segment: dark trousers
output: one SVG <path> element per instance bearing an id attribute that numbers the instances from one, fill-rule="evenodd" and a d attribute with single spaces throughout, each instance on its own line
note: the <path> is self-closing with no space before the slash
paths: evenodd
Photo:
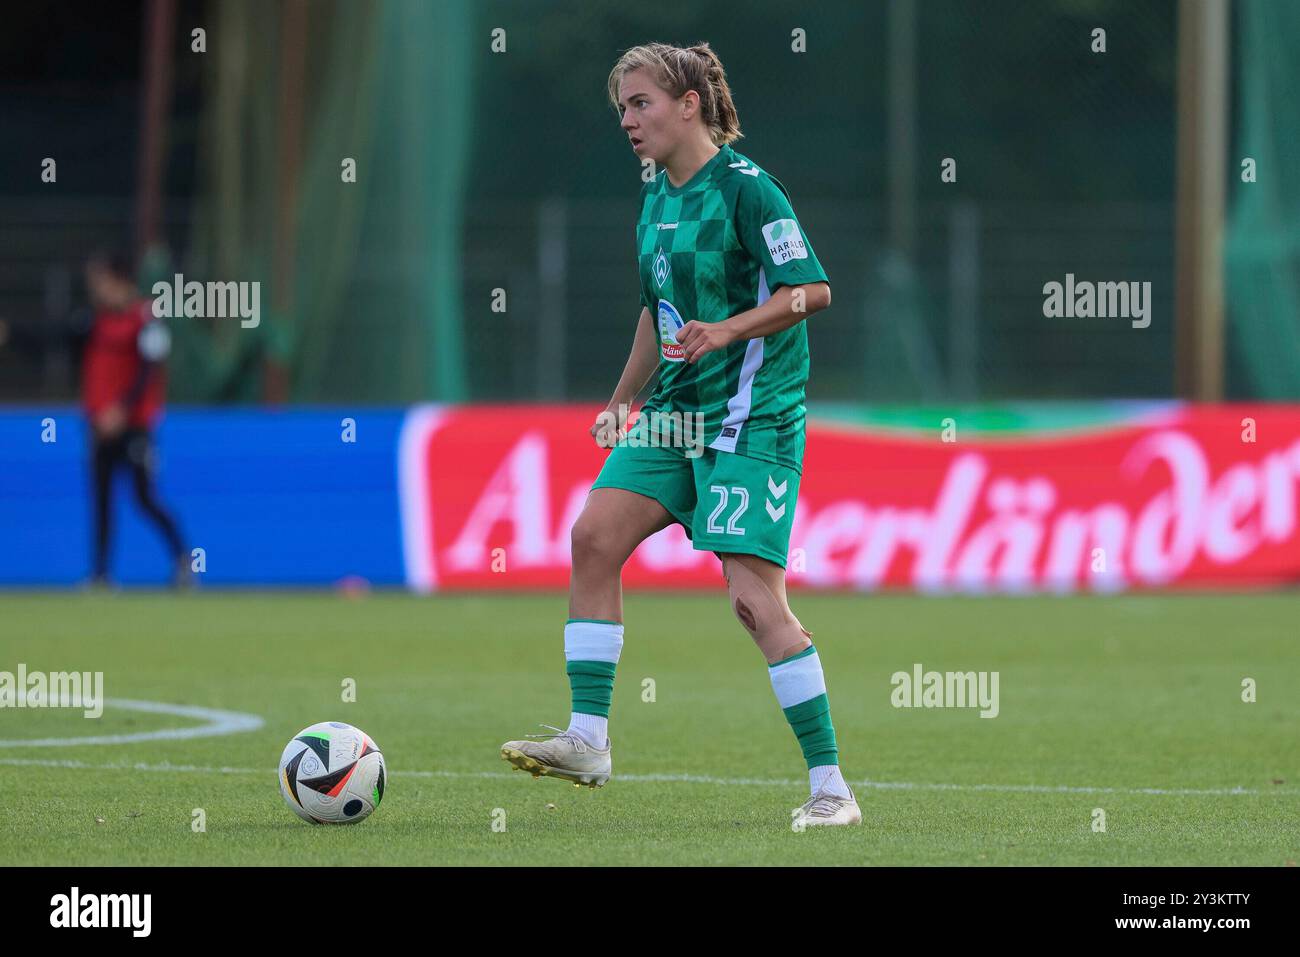
<path id="1" fill-rule="evenodd" d="M 111 439 L 95 439 L 93 447 L 93 472 L 95 499 L 95 539 L 94 572 L 97 577 L 106 577 L 112 525 L 111 504 L 112 478 L 118 466 L 125 465 L 130 469 L 136 498 L 141 508 L 160 530 L 175 561 L 179 562 L 184 557 L 184 549 L 176 523 L 171 516 L 157 501 L 154 488 L 154 452 L 151 438 L 147 430 L 140 428 L 129 428 Z"/>

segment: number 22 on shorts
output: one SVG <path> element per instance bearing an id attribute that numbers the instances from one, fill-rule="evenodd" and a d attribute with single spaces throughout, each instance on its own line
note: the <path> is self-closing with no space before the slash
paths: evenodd
<path id="1" fill-rule="evenodd" d="M 707 524 L 707 533 L 716 534 L 745 535 L 745 530 L 736 524 L 749 506 L 749 492 L 742 486 L 731 486 L 730 491 L 739 499 L 739 503 L 729 516 L 725 528 L 717 523 L 718 518 L 728 505 L 729 495 L 728 487 L 721 485 L 711 485 L 710 491 L 719 495 L 718 503 L 709 516 Z"/>

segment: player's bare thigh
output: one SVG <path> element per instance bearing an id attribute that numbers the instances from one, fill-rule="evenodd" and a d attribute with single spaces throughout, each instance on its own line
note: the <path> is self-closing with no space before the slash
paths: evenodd
<path id="1" fill-rule="evenodd" d="M 653 498 L 623 489 L 603 487 L 591 490 L 571 533 L 572 563 L 570 614 L 574 617 L 604 617 L 590 612 L 593 600 L 602 608 L 609 604 L 611 588 L 617 590 L 622 566 L 642 541 L 673 522 L 674 518 L 663 505 Z"/>

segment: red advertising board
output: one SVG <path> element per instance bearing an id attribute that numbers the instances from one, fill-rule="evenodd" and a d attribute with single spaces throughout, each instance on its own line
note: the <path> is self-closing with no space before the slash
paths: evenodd
<path id="1" fill-rule="evenodd" d="M 1300 407 L 1279 405 L 1197 405 L 1169 403 L 1104 424 L 1081 429 L 967 435 L 958 423 L 935 422 L 934 429 L 890 430 L 809 419 L 804 471 L 791 540 L 789 583 L 820 588 L 993 592 L 1078 591 L 1106 592 L 1159 587 L 1245 587 L 1300 582 Z M 607 454 L 588 435 L 597 408 L 567 406 L 429 406 L 411 410 L 404 426 L 400 452 L 402 520 L 408 584 L 417 589 L 564 589 L 569 581 L 569 531 Z M 644 542 L 624 568 L 624 585 L 672 588 L 720 586 L 720 564 L 710 552 L 694 551 L 680 526 L 673 525 Z"/>

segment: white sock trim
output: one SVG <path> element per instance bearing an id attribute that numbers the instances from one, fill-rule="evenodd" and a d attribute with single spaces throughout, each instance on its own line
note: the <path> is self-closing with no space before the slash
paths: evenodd
<path id="1" fill-rule="evenodd" d="M 816 697 L 826 692 L 826 688 L 822 668 L 818 654 L 814 650 L 812 654 L 773 666 L 769 668 L 770 679 L 779 704 L 782 709 L 788 708 Z"/>
<path id="2" fill-rule="evenodd" d="M 566 623 L 564 633 L 565 656 L 567 661 L 581 660 L 617 663 L 621 652 L 624 628 L 623 624 L 576 621 Z"/>

